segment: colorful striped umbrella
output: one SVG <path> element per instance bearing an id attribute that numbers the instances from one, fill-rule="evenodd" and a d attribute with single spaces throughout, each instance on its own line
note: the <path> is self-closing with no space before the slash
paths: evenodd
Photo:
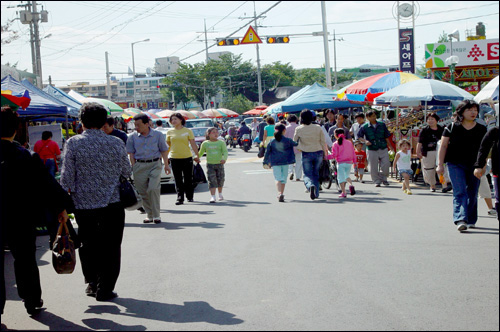
<path id="1" fill-rule="evenodd" d="M 2 90 L 1 93 L 1 105 L 4 106 L 9 105 L 7 106 L 11 106 L 14 108 L 20 107 L 25 110 L 29 105 L 31 101 L 28 90 L 25 90 L 24 93 L 15 95 L 14 96 L 11 90 Z"/>
<path id="2" fill-rule="evenodd" d="M 402 84 L 421 79 L 421 77 L 413 74 L 396 71 L 397 72 L 391 72 L 374 75 L 361 80 L 347 87 L 345 91 L 346 97 L 347 100 L 355 102 L 372 102 L 375 98 L 392 89 Z"/>
<path id="3" fill-rule="evenodd" d="M 195 115 L 196 117 L 201 119 L 202 118 L 208 118 L 208 116 L 204 114 L 200 111 L 188 111 L 191 113 Z"/>
<path id="4" fill-rule="evenodd" d="M 153 120 L 157 120 L 162 118 L 157 115 L 157 114 L 149 112 L 150 111 L 144 111 L 146 112 L 142 112 L 145 113 L 147 115 L 148 115 L 149 118 Z"/>
<path id="5" fill-rule="evenodd" d="M 228 116 L 224 114 L 223 113 L 218 111 L 215 109 L 208 109 L 201 112 L 210 118 L 223 118 Z"/>
<path id="6" fill-rule="evenodd" d="M 196 119 L 196 116 L 193 114 L 185 110 L 176 110 L 178 111 L 174 111 L 174 113 L 178 113 L 182 114 L 182 115 L 186 120 L 191 119 Z"/>
<path id="7" fill-rule="evenodd" d="M 169 118 L 172 114 L 176 113 L 174 111 L 170 110 L 162 110 L 164 111 L 157 112 L 156 115 L 162 118 Z"/>
<path id="8" fill-rule="evenodd" d="M 234 118 L 239 116 L 239 114 L 231 110 L 223 108 L 219 108 L 216 110 L 225 114 L 229 117 L 233 117 Z"/>

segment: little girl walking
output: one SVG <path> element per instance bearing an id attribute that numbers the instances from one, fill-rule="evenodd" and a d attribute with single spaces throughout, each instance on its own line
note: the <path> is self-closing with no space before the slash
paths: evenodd
<path id="1" fill-rule="evenodd" d="M 298 145 L 298 143 L 284 136 L 286 132 L 286 125 L 279 123 L 275 128 L 274 137 L 267 146 L 263 163 L 264 167 L 268 166 L 272 167 L 278 192 L 278 198 L 279 202 L 284 202 L 284 192 L 288 174 L 288 166 L 295 163 L 295 155 L 293 147 Z"/>
<path id="2" fill-rule="evenodd" d="M 411 167 L 411 145 L 409 141 L 403 138 L 398 144 L 398 148 L 400 149 L 396 155 L 393 164 L 393 168 L 397 168 L 399 173 L 403 178 L 404 180 L 402 188 L 403 192 L 409 195 L 412 195 L 409 182 L 410 178 L 413 174 L 413 171 Z"/>
<path id="3" fill-rule="evenodd" d="M 345 138 L 345 133 L 343 128 L 337 128 L 334 132 L 335 137 L 337 141 L 333 144 L 332 149 L 332 154 L 328 155 L 326 159 L 335 159 L 337 162 L 337 171 L 338 181 L 341 187 L 342 193 L 338 196 L 346 199 L 346 182 L 350 183 L 349 184 L 350 195 L 355 195 L 355 188 L 350 177 L 351 166 L 357 162 L 354 148 L 353 143 Z"/>
<path id="4" fill-rule="evenodd" d="M 225 178 L 224 164 L 225 164 L 228 157 L 228 151 L 225 142 L 218 140 L 219 133 L 218 129 L 214 127 L 207 130 L 206 135 L 207 140 L 202 143 L 199 153 L 200 157 L 206 152 L 207 156 L 207 175 L 211 196 L 210 203 L 216 203 L 216 191 L 218 188 L 219 194 L 219 202 L 224 199 L 222 194 Z"/>

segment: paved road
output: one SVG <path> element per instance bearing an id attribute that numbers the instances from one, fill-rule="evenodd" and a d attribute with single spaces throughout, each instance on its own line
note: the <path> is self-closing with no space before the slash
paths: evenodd
<path id="1" fill-rule="evenodd" d="M 357 196 L 340 199 L 335 191 L 325 190 L 317 201 L 312 202 L 305 193 L 302 182 L 287 184 L 285 204 L 277 202 L 272 172 L 263 170 L 254 148 L 248 155 L 240 150 L 231 151 L 226 170 L 225 202 L 210 204 L 206 185 L 198 187 L 194 203 L 175 206 L 175 194 L 162 194 L 162 223 L 158 225 L 143 224 L 140 212 L 127 212 L 121 275 L 116 289 L 120 297 L 111 302 L 98 302 L 84 295 L 83 277 L 79 265 L 72 275 L 58 275 L 53 271 L 45 237 L 40 238 L 39 262 L 46 310 L 35 318 L 28 317 L 15 291 L 11 269 L 7 272 L 8 302 L 1 322 L 9 329 L 63 330 L 499 330 L 499 226 L 497 220 L 487 216 L 485 202 L 480 202 L 478 229 L 460 234 L 451 222 L 451 194 L 431 193 L 419 186 L 415 187 L 413 196 L 404 195 L 396 182 L 389 187 L 375 188 L 372 183 L 357 184 Z"/>

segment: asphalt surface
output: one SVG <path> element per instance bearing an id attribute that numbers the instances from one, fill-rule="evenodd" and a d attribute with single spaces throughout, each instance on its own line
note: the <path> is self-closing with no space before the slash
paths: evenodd
<path id="1" fill-rule="evenodd" d="M 225 330 L 499 330 L 499 225 L 496 218 L 488 216 L 485 202 L 479 202 L 479 220 L 477 229 L 459 233 L 452 222 L 452 194 L 431 193 L 421 185 L 414 185 L 413 196 L 404 195 L 394 178 L 389 187 L 376 188 L 366 175 L 367 184 L 356 184 L 357 194 L 341 200 L 335 190 L 324 190 L 316 201 L 311 201 L 301 182 L 292 181 L 287 184 L 284 204 L 277 201 L 273 173 L 262 168 L 261 159 L 256 158 L 257 148 L 247 153 L 237 149 L 231 151 L 226 170 L 225 201 L 210 205 L 207 185 L 198 185 L 194 202 L 175 207 L 175 193 L 165 191 L 161 198 L 162 224 L 142 224 L 144 216 L 137 211 L 127 212 L 122 251 L 122 267 L 116 290 L 120 297 L 108 302 L 98 302 L 84 294 L 85 286 L 79 262 L 72 275 L 57 275 L 52 268 L 47 236 L 40 237 L 38 254 L 45 309 L 37 317 L 29 317 L 16 292 L 10 252 L 6 254 L 7 304 L 2 320 L 3 330 Z"/>

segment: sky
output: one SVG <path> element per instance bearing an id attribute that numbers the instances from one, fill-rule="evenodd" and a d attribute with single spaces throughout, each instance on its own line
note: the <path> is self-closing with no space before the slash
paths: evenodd
<path id="1" fill-rule="evenodd" d="M 150 38 L 149 42 L 142 42 L 134 45 L 134 56 L 136 73 L 145 73 L 148 68 L 153 68 L 155 58 L 178 56 L 182 62 L 192 64 L 206 61 L 204 25 L 206 21 L 208 46 L 214 45 L 216 39 L 231 35 L 243 38 L 255 9 L 257 16 L 272 7 L 258 22 L 258 32 L 259 36 L 290 35 L 290 44 L 259 44 L 261 65 L 277 62 L 288 63 L 296 69 L 322 67 L 325 63 L 323 36 L 312 36 L 312 33 L 322 31 L 321 1 L 186 1 L 38 1 L 38 6 L 49 12 L 48 22 L 40 24 L 43 83 L 48 83 L 49 74 L 55 86 L 65 86 L 73 82 L 106 83 L 105 51 L 109 53 L 110 72 L 118 78 L 127 77 L 128 67 L 132 68 L 132 52 L 131 43 Z M 334 60 L 334 41 L 329 42 L 330 63 L 333 69 L 335 61 L 338 70 L 357 67 L 366 64 L 389 66 L 398 64 L 397 22 L 393 15 L 396 1 L 326 1 L 326 18 L 330 41 L 336 35 L 336 56 Z M 475 29 L 477 22 L 483 22 L 486 27 L 486 38 L 491 39 L 499 37 L 499 1 L 418 1 L 418 15 L 415 22 L 416 67 L 424 64 L 424 44 L 435 43 L 444 32 L 448 34 L 458 29 L 461 41 L 465 40 L 465 30 Z M 1 63 L 17 64 L 17 68 L 32 71 L 29 27 L 16 20 L 10 29 L 19 31 L 21 37 L 11 44 L 3 45 Z M 210 47 L 209 52 L 229 51 L 256 65 L 256 45 L 238 45 L 240 46 Z M 1 24 L 20 16 L 16 13 L 23 8 L 15 7 L 22 2 L 10 1 L 1 1 Z M 403 23 L 402 27 L 411 27 L 411 23 Z"/>

